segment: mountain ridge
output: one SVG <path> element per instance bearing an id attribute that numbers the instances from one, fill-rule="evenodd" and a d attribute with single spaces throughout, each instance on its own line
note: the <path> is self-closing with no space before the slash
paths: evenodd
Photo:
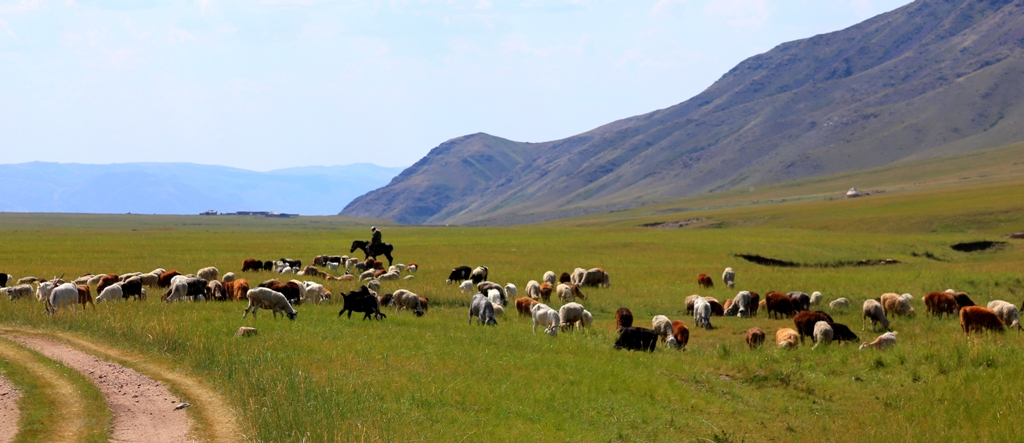
<path id="1" fill-rule="evenodd" d="M 1014 88 L 1024 77 L 1024 0 L 921 0 L 839 31 L 785 43 L 741 62 L 703 92 L 677 105 L 610 123 L 578 135 L 543 143 L 519 143 L 481 133 L 451 139 L 430 152 L 402 179 L 354 200 L 342 211 L 342 215 L 390 218 L 400 223 L 477 224 L 521 215 L 589 210 L 649 202 L 662 198 L 763 185 L 1008 144 L 1024 139 L 1024 94 Z"/>

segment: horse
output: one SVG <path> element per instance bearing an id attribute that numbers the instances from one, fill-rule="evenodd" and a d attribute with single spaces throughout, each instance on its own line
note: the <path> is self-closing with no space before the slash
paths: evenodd
<path id="1" fill-rule="evenodd" d="M 378 244 L 373 246 L 371 251 L 369 247 L 371 242 L 357 240 L 352 243 L 350 251 L 352 254 L 357 248 L 363 251 L 367 258 L 371 257 L 375 258 L 380 255 L 384 255 L 388 260 L 388 265 L 392 266 L 393 259 L 391 254 L 393 250 L 393 246 L 389 243 Z"/>

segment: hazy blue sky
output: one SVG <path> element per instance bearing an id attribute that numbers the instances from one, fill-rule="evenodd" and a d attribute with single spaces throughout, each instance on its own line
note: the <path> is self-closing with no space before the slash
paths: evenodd
<path id="1" fill-rule="evenodd" d="M 442 141 L 469 133 L 484 132 L 519 141 L 544 141 L 571 136 L 608 122 L 680 103 L 703 90 L 739 61 L 784 42 L 840 29 L 910 2 L 906 0 L 464 0 L 322 1 L 311 0 L 85 1 L 0 1 L 0 163 L 43 161 L 94 163 L 149 161 L 182 161 L 266 170 L 291 166 L 371 162 L 388 166 L 410 165 Z"/>

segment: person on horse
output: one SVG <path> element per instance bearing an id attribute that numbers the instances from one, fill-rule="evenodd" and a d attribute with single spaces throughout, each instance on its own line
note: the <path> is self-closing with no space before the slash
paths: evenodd
<path id="1" fill-rule="evenodd" d="M 382 245 L 382 232 L 375 227 L 371 227 L 371 231 L 373 232 L 370 244 L 367 249 L 373 250 L 377 245 Z"/>

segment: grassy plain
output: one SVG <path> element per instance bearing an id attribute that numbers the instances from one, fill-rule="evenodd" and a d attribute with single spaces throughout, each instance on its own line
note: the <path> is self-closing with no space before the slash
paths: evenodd
<path id="1" fill-rule="evenodd" d="M 231 399 L 248 441 L 783 441 L 1022 441 L 1024 434 L 1016 420 L 1024 414 L 1024 337 L 1018 331 L 965 338 L 956 320 L 928 318 L 920 299 L 925 292 L 954 288 L 968 292 L 979 305 L 998 298 L 1020 305 L 1024 288 L 1024 244 L 998 236 L 1024 228 L 1024 174 L 1006 173 L 998 180 L 961 181 L 956 185 L 912 186 L 856 200 L 827 200 L 816 194 L 814 181 L 784 192 L 771 187 L 711 208 L 708 196 L 644 209 L 517 227 L 385 227 L 385 240 L 396 245 L 396 260 L 421 266 L 414 280 L 384 284 L 385 291 L 404 287 L 432 300 L 424 318 L 391 311 L 382 323 L 337 317 L 338 305 L 298 306 L 298 321 L 275 320 L 267 312 L 242 320 L 243 303 L 160 303 L 157 298 L 46 317 L 39 302 L 0 300 L 0 324 L 48 329 L 135 351 L 207 381 Z M 242 258 L 297 258 L 310 262 L 314 254 L 345 254 L 352 239 L 368 239 L 368 227 L 328 216 L 280 220 L 249 218 L 0 214 L 0 271 L 20 276 L 145 271 L 160 267 L 191 272 L 208 265 L 239 273 Z M 892 321 L 901 344 L 890 352 L 861 352 L 849 345 L 784 352 L 770 346 L 750 352 L 742 341 L 745 329 L 758 325 L 771 335 L 792 320 L 713 318 L 713 331 L 693 330 L 685 353 L 661 348 L 652 354 L 611 350 L 615 309 L 628 306 L 643 326 L 657 313 L 688 322 L 682 300 L 695 292 L 725 300 L 736 293 L 722 287 L 699 291 L 694 278 L 700 271 L 717 277 L 727 265 L 737 270 L 737 289 L 822 292 L 827 300 L 849 297 L 855 309 L 832 315 L 868 341 L 878 334 L 861 331 L 860 304 L 885 292 L 912 292 L 918 317 Z M 531 333 L 531 320 L 516 317 L 512 306 L 494 329 L 467 325 L 467 296 L 443 282 L 450 268 L 459 265 L 489 265 L 494 282 L 514 282 L 521 290 L 545 271 L 602 266 L 611 274 L 611 288 L 584 290 L 590 299 L 582 302 L 595 316 L 595 327 L 588 332 L 562 333 L 555 339 Z M 891 258 L 903 263 L 889 266 L 773 268 L 747 263 L 734 254 L 759 254 L 808 264 Z M 955 253 L 950 244 L 983 239 L 1009 242 L 995 251 Z M 638 224 L 690 218 L 704 219 L 682 229 L 651 229 Z M 232 333 L 242 324 L 260 328 L 257 338 L 237 339 Z M 327 282 L 333 294 L 356 288 L 352 283 Z M 242 274 L 255 284 L 273 274 Z"/>

